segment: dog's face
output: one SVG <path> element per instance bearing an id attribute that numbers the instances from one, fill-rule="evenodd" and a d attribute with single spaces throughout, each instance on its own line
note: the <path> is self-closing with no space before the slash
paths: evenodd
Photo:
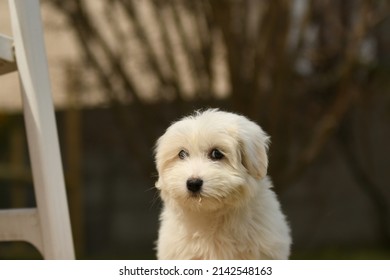
<path id="1" fill-rule="evenodd" d="M 183 119 L 170 126 L 162 137 L 158 140 L 156 148 L 156 163 L 159 176 L 156 186 L 161 192 L 161 196 L 165 203 L 175 203 L 189 209 L 202 210 L 216 210 L 224 207 L 237 205 L 245 201 L 246 197 L 250 196 L 256 184 L 250 184 L 251 181 L 263 178 L 267 172 L 268 161 L 266 153 L 268 142 L 268 137 L 258 125 L 242 116 L 230 113 L 214 110 L 209 110 Z"/>

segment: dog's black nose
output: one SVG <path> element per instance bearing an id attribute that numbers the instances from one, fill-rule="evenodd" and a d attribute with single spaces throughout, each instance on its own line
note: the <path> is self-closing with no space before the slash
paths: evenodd
<path id="1" fill-rule="evenodd" d="M 200 191 L 203 184 L 203 180 L 202 180 L 198 178 L 191 178 L 187 180 L 187 189 L 192 192 L 195 193 L 199 192 Z"/>

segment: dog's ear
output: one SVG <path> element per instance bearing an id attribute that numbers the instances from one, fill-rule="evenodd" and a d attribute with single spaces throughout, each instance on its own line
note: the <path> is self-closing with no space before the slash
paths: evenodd
<path id="1" fill-rule="evenodd" d="M 258 125 L 251 121 L 246 119 L 241 124 L 239 128 L 240 142 L 241 160 L 243 165 L 254 178 L 260 179 L 266 176 L 268 167 L 268 161 L 267 152 L 269 141 L 269 137 Z"/>

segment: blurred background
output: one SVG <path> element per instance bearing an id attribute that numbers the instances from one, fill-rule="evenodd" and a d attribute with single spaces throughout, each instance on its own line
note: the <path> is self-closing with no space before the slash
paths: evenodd
<path id="1" fill-rule="evenodd" d="M 390 259 L 390 2 L 386 0 L 274 0 L 100 0 L 41 0 L 41 9 L 64 168 L 77 259 L 155 259 L 154 242 L 157 238 L 158 216 L 161 206 L 154 184 L 156 177 L 153 155 L 154 143 L 172 121 L 199 108 L 217 107 L 246 115 L 260 124 L 271 136 L 269 172 L 291 225 L 294 242 L 291 259 Z M 17 74 L 0 76 L 0 209 L 35 206 L 28 152 L 26 142 Z M 22 243 L 0 243 L 0 259 L 41 258 L 32 246 Z M 0 1 L 0 33 L 11 34 L 7 1 Z"/>

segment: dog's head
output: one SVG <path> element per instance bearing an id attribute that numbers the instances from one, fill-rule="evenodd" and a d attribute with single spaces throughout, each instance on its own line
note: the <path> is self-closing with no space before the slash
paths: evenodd
<path id="1" fill-rule="evenodd" d="M 166 203 L 177 203 L 184 207 L 196 209 L 214 210 L 239 204 L 254 191 L 253 180 L 259 180 L 266 176 L 268 164 L 267 151 L 269 138 L 263 130 L 255 123 L 242 116 L 216 110 L 209 110 L 202 112 L 198 112 L 171 125 L 157 143 L 155 152 L 157 169 L 159 177 L 155 187 L 160 190 L 162 198 Z"/>

